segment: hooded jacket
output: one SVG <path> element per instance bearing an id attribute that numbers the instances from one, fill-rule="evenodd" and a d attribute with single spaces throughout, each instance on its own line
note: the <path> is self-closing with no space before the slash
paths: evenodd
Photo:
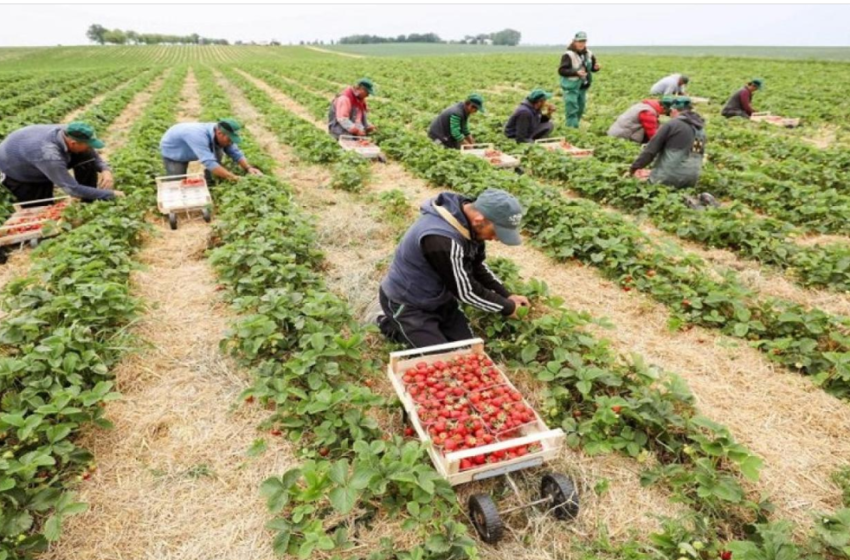
<path id="1" fill-rule="evenodd" d="M 696 185 L 700 174 L 705 151 L 706 137 L 704 127 L 704 121 L 700 115 L 692 111 L 685 111 L 661 127 L 656 135 L 646 146 L 631 167 L 632 171 L 644 168 L 655 160 L 655 164 L 650 175 L 649 181 L 676 187 L 690 187 Z"/>
<path id="2" fill-rule="evenodd" d="M 432 311 L 458 300 L 486 311 L 511 315 L 515 309 L 514 302 L 507 299 L 510 294 L 485 264 L 485 242 L 477 239 L 463 211 L 463 204 L 473 200 L 453 193 L 442 193 L 435 198 L 425 201 L 420 208 L 421 216 L 402 238 L 386 276 L 381 283 L 381 288 L 391 301 L 418 309 Z"/>
<path id="3" fill-rule="evenodd" d="M 539 110 L 535 109 L 532 103 L 526 99 L 517 107 L 505 125 L 505 134 L 509 139 L 514 139 L 519 143 L 532 143 L 534 134 L 543 122 L 549 122 L 550 117 L 542 114 Z"/>

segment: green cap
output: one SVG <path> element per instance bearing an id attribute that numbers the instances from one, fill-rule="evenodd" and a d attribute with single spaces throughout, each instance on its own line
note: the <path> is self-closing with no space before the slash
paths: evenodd
<path id="1" fill-rule="evenodd" d="M 689 82 L 689 76 L 682 74 L 680 77 L 682 81 L 684 84 L 688 84 Z"/>
<path id="2" fill-rule="evenodd" d="M 690 107 L 692 103 L 690 97 L 684 96 L 676 97 L 673 102 L 673 107 L 677 109 L 684 109 Z"/>
<path id="3" fill-rule="evenodd" d="M 240 144 L 242 140 L 238 133 L 242 127 L 237 121 L 231 118 L 226 118 L 218 121 L 217 126 L 234 144 Z"/>
<path id="4" fill-rule="evenodd" d="M 76 141 L 85 143 L 94 149 L 99 149 L 104 147 L 105 143 L 97 138 L 93 127 L 85 122 L 76 121 L 67 125 L 65 129 L 65 135 Z"/>
<path id="5" fill-rule="evenodd" d="M 368 93 L 370 95 L 374 95 L 374 85 L 372 81 L 368 78 L 365 77 L 360 79 L 356 82 L 356 86 L 364 88 Z"/>
<path id="6" fill-rule="evenodd" d="M 587 36 L 586 32 L 582 31 L 578 31 L 580 32 L 577 32 L 574 38 L 575 41 L 585 41 L 587 40 Z"/>
<path id="7" fill-rule="evenodd" d="M 754 85 L 759 89 L 762 89 L 764 85 L 764 79 L 762 78 L 754 78 L 749 82 Z"/>
<path id="8" fill-rule="evenodd" d="M 467 97 L 466 101 L 476 107 L 480 113 L 485 114 L 486 112 L 484 108 L 484 102 L 483 98 L 480 94 L 476 93 L 472 93 Z"/>
<path id="9" fill-rule="evenodd" d="M 540 88 L 536 88 L 530 92 L 530 93 L 527 97 L 528 101 L 532 102 L 532 103 L 540 101 L 542 98 L 547 100 L 552 98 L 553 94 L 544 90 Z"/>
<path id="10" fill-rule="evenodd" d="M 507 245 L 521 245 L 521 239 L 519 229 L 523 213 L 523 209 L 517 199 L 503 190 L 488 188 L 474 201 L 474 206 L 485 218 L 493 223 L 497 238 Z"/>
<path id="11" fill-rule="evenodd" d="M 675 97 L 668 95 L 666 95 L 662 97 L 660 101 L 662 106 L 668 109 L 672 107 L 675 103 L 676 99 Z"/>

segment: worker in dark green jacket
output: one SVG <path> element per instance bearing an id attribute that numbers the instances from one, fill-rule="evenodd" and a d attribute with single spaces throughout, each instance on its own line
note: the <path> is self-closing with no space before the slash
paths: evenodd
<path id="1" fill-rule="evenodd" d="M 468 125 L 469 116 L 478 112 L 485 113 L 483 97 L 479 94 L 473 93 L 468 96 L 466 100 L 450 106 L 434 119 L 429 128 L 428 134 L 431 139 L 447 148 L 458 149 L 463 145 L 470 145 L 476 143 L 471 134 Z"/>
<path id="2" fill-rule="evenodd" d="M 587 91 L 590 87 L 592 82 L 592 74 L 599 71 L 600 67 L 591 51 L 586 48 L 587 36 L 586 32 L 578 32 L 562 57 L 558 71 L 565 101 L 566 125 L 573 128 L 578 128 L 586 106 Z"/>

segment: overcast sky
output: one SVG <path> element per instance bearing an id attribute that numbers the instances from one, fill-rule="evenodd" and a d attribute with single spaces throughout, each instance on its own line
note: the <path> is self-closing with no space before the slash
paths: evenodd
<path id="1" fill-rule="evenodd" d="M 523 44 L 564 44 L 577 29 L 587 31 L 590 45 L 763 45 L 850 46 L 850 5 L 577 5 L 364 5 L 356 6 L 310 5 L 242 5 L 235 2 L 225 5 L 0 5 L 0 46 L 76 45 L 88 43 L 84 33 L 90 24 L 98 23 L 109 28 L 186 35 L 194 32 L 206 37 L 248 41 L 265 41 L 276 39 L 283 43 L 316 40 L 328 41 L 350 34 L 372 34 L 386 36 L 414 33 L 434 32 L 446 39 L 461 39 L 464 35 L 490 32 L 509 27 L 521 31 Z"/>

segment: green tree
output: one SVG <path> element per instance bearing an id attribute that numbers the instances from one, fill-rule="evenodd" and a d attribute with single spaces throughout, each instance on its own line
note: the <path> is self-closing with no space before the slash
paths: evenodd
<path id="1" fill-rule="evenodd" d="M 104 27 L 98 24 L 92 24 L 88 29 L 86 35 L 88 39 L 92 41 L 102 45 L 106 42 L 104 37 L 108 30 Z"/>
<path id="2" fill-rule="evenodd" d="M 504 29 L 504 30 L 491 34 L 493 45 L 516 46 L 520 43 L 521 36 L 521 32 L 511 29 Z"/>

